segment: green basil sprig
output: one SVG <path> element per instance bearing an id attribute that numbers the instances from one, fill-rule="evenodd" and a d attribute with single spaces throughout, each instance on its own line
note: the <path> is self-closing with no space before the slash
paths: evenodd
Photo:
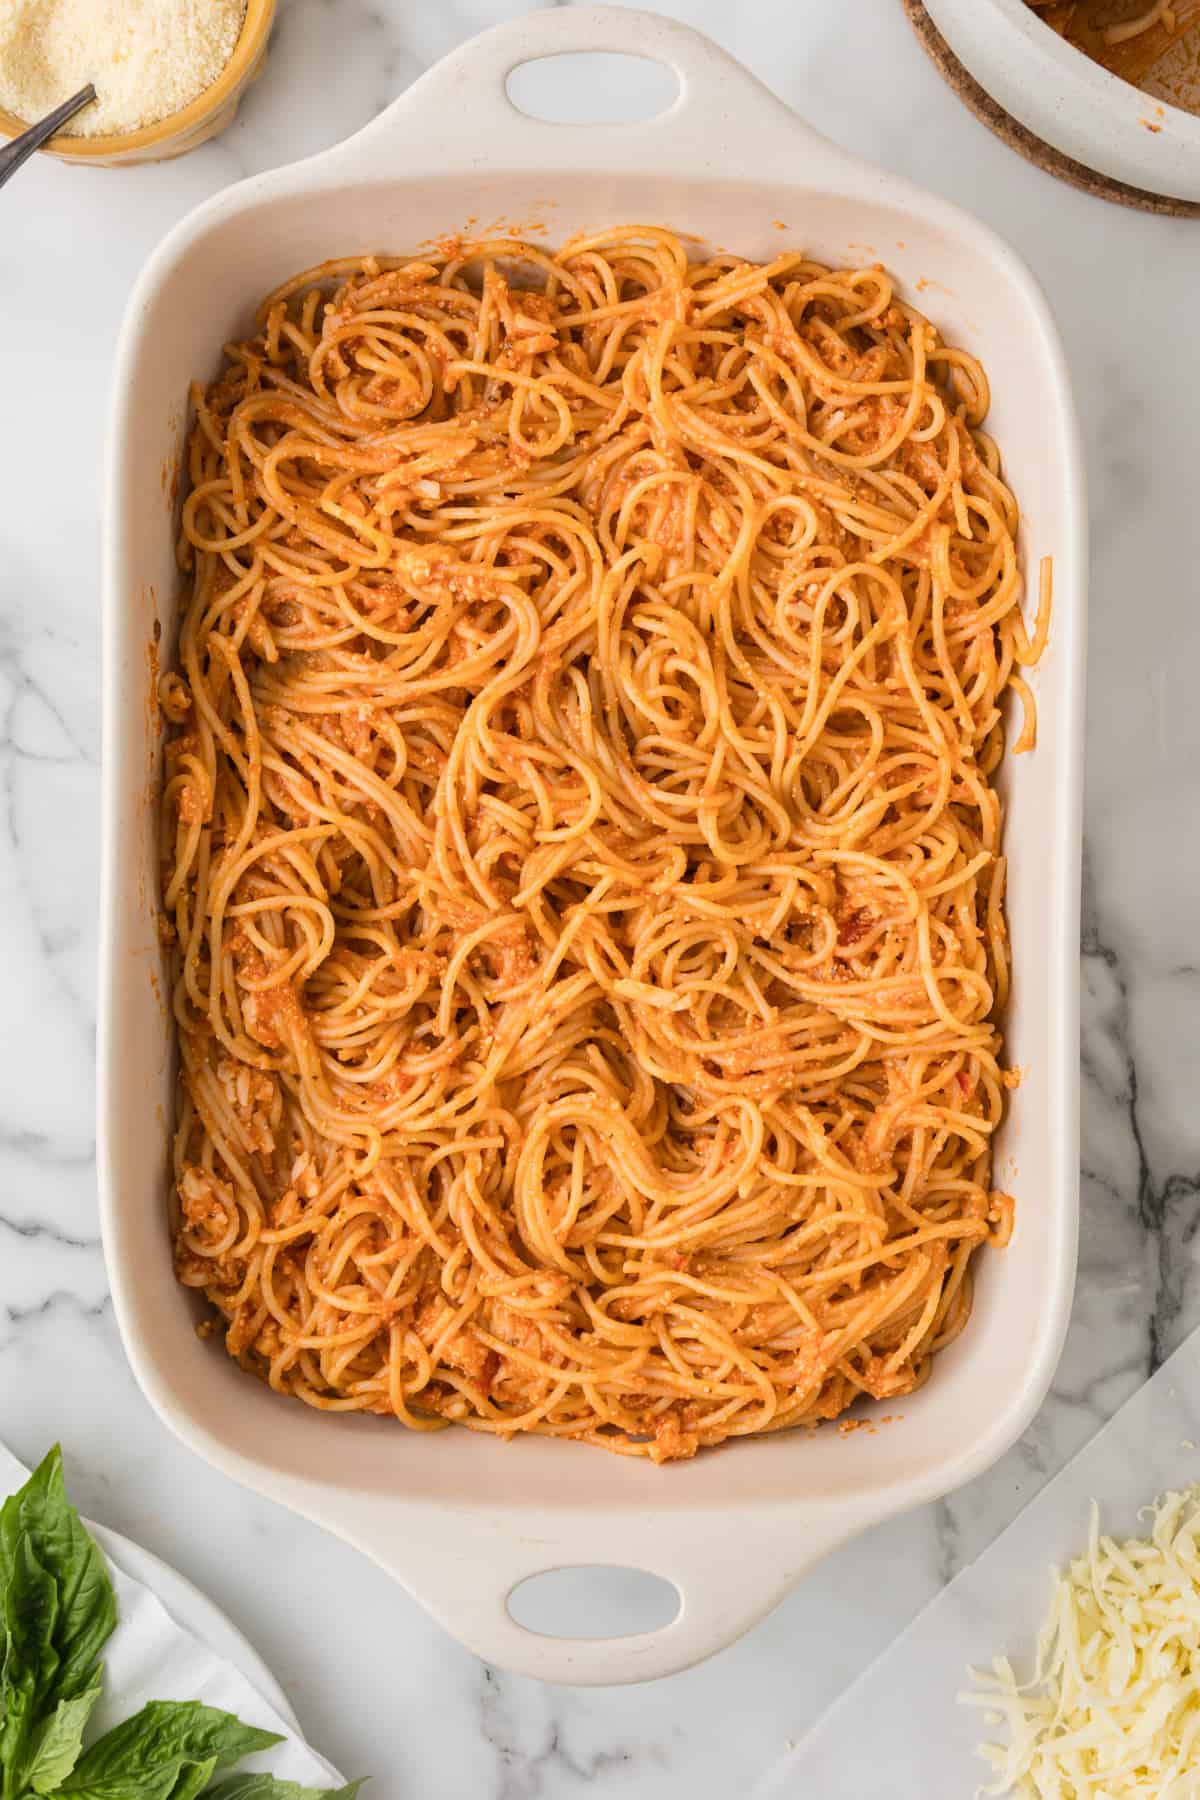
<path id="1" fill-rule="evenodd" d="M 102 1651 L 118 1620 L 115 1599 L 103 1557 L 67 1498 L 59 1449 L 55 1447 L 21 1490 L 0 1506 L 0 1800 L 200 1800 L 354 1800 L 360 1782 L 335 1790 L 309 1788 L 268 1775 L 240 1773 L 212 1780 L 249 1756 L 280 1741 L 279 1735 L 245 1724 L 232 1714 L 194 1702 L 153 1701 L 84 1749 L 86 1725 L 102 1689 Z"/>

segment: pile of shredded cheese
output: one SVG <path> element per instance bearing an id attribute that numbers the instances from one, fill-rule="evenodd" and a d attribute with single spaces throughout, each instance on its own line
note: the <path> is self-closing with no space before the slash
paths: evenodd
<path id="1" fill-rule="evenodd" d="M 1022 1800 L 1200 1800 L 1200 1486 L 1165 1495 L 1151 1511 L 1150 1537 L 1119 1542 L 1101 1533 L 1097 1506 L 1093 1505 L 1088 1547 L 1055 1582 L 1052 1605 L 1038 1641 L 1035 1673 L 1030 1683 L 1018 1685 L 1007 1657 L 996 1659 L 991 1676 L 971 1671 L 975 1687 L 959 1699 L 986 1710 L 990 1724 L 1007 1723 L 1010 1743 L 979 1747 L 997 1775 L 982 1794 L 1020 1796 Z"/>
<path id="2" fill-rule="evenodd" d="M 0 0 L 0 104 L 24 120 L 36 120 L 91 81 L 98 98 L 67 125 L 66 132 L 88 136 L 127 132 L 158 121 L 188 105 L 216 80 L 233 54 L 245 15 L 246 0 Z"/>

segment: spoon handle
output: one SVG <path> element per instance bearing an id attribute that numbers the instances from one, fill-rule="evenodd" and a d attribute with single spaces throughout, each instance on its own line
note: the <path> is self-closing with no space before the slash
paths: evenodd
<path id="1" fill-rule="evenodd" d="M 0 152 L 0 186 L 4 185 L 23 163 L 81 109 L 96 99 L 95 87 L 89 83 L 46 116 L 13 139 Z"/>

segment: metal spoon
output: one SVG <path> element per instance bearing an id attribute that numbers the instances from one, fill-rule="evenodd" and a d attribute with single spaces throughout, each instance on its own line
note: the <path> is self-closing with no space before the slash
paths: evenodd
<path id="1" fill-rule="evenodd" d="M 96 99 L 96 89 L 89 83 L 42 119 L 11 140 L 0 152 L 0 186 L 4 185 L 28 158 L 84 107 Z"/>

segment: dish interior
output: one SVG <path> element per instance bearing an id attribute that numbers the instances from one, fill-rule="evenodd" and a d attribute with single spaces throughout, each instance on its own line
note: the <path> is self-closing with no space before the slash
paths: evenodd
<path id="1" fill-rule="evenodd" d="M 108 1094 L 109 1250 L 128 1342 L 143 1385 L 197 1447 L 236 1473 L 270 1472 L 297 1496 L 328 1490 L 506 1507 L 607 1508 L 809 1500 L 845 1505 L 899 1486 L 911 1501 L 955 1485 L 1006 1445 L 1039 1400 L 1057 1355 L 1073 1263 L 1075 964 L 1074 638 L 1078 572 L 1060 568 L 1049 648 L 1032 680 L 1040 711 L 1037 751 L 1006 762 L 1004 776 L 1014 990 L 1005 1021 L 1007 1060 L 1024 1074 L 998 1141 L 993 1181 L 1017 1195 L 1016 1231 L 1007 1250 L 976 1259 L 976 1310 L 965 1333 L 938 1357 L 931 1381 L 872 1430 L 803 1432 L 735 1444 L 667 1472 L 542 1439 L 508 1445 L 458 1430 L 411 1437 L 387 1421 L 311 1412 L 262 1388 L 195 1332 L 198 1311 L 174 1281 L 167 1218 L 168 1136 L 174 1103 L 172 1052 L 157 928 L 156 785 L 160 745 L 151 681 L 172 647 L 180 589 L 173 552 L 189 380 L 217 374 L 222 341 L 249 328 L 256 299 L 291 273 L 325 258 L 370 250 L 407 251 L 458 229 L 473 237 L 495 228 L 558 244 L 571 233 L 643 218 L 761 262 L 794 244 L 833 264 L 884 262 L 948 339 L 980 357 L 993 385 L 987 428 L 1001 446 L 1006 477 L 1026 509 L 1021 538 L 1030 618 L 1039 559 L 1074 541 L 1068 471 L 1074 464 L 1069 412 L 1037 311 L 987 241 L 967 242 L 880 199 L 766 184 L 602 175 L 433 177 L 418 182 L 339 182 L 335 166 L 307 194 L 277 192 L 214 215 L 170 259 L 142 317 L 118 413 L 114 591 L 124 612 L 114 623 L 113 687 L 111 1021 Z"/>

